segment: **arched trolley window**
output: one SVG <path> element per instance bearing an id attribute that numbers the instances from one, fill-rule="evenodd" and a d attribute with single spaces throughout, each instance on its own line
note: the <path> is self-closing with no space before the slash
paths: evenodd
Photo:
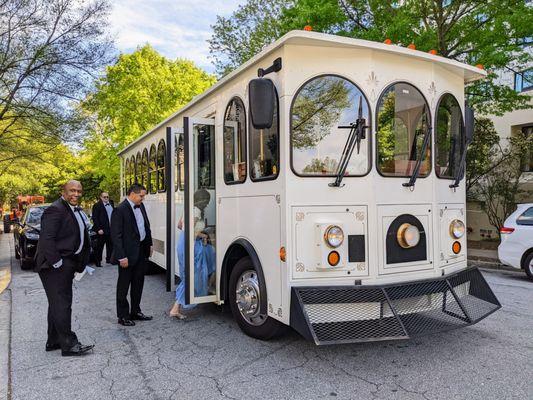
<path id="1" fill-rule="evenodd" d="M 352 82 L 342 77 L 334 75 L 322 75 L 314 78 L 304 84 L 298 91 L 294 98 L 291 108 L 291 166 L 294 173 L 300 176 L 335 176 L 352 126 L 357 121 L 359 112 L 359 104 L 361 104 L 362 116 L 368 125 L 370 121 L 369 104 L 361 90 Z M 366 137 L 360 141 L 359 151 L 355 148 L 346 169 L 345 176 L 359 176 L 366 175 L 370 169 L 370 160 L 371 148 L 369 139 Z M 364 132 L 370 132 L 369 128 Z"/>
<path id="2" fill-rule="evenodd" d="M 438 103 L 435 124 L 435 166 L 436 174 L 439 178 L 450 179 L 454 179 L 460 163 L 462 153 L 465 147 L 464 125 L 463 121 L 462 112 L 458 102 L 454 96 L 448 93 L 442 96 Z"/>
<path id="3" fill-rule="evenodd" d="M 137 183 L 141 183 L 142 185 L 142 171 L 141 154 L 139 150 L 136 155 L 136 158 L 135 163 L 136 167 L 135 182 Z"/>
<path id="4" fill-rule="evenodd" d="M 429 108 L 423 96 L 418 89 L 407 83 L 400 82 L 391 85 L 384 90 L 379 99 L 377 109 L 377 125 L 376 129 L 377 145 L 377 171 L 384 176 L 397 177 L 411 177 L 417 163 L 418 158 L 422 158 L 418 177 L 425 177 L 429 175 L 431 168 L 431 138 L 428 138 L 427 144 L 424 154 L 421 155 L 425 133 L 431 134 L 430 129 L 431 122 Z"/>
<path id="5" fill-rule="evenodd" d="M 270 128 L 266 129 L 255 129 L 250 121 L 249 132 L 250 175 L 252 181 L 259 181 L 276 179 L 279 173 L 279 105 L 278 96 L 276 90 L 274 109 L 273 122 Z"/>
<path id="6" fill-rule="evenodd" d="M 245 108 L 241 99 L 234 97 L 229 103 L 225 112 L 223 133 L 224 161 L 224 180 L 226 184 L 232 184 L 243 183 L 246 179 L 246 121 Z"/>
<path id="7" fill-rule="evenodd" d="M 166 147 L 165 142 L 162 138 L 158 143 L 157 152 L 157 192 L 165 192 L 166 184 L 165 173 Z"/>
<path id="8" fill-rule="evenodd" d="M 123 161 L 123 183 L 124 187 L 123 190 L 123 194 L 126 195 L 128 189 L 129 183 L 129 161 L 130 160 L 126 159 L 124 160 Z"/>
<path id="9" fill-rule="evenodd" d="M 175 148 L 175 155 L 176 159 L 175 163 L 176 167 L 176 175 L 175 190 L 184 191 L 185 175 L 185 171 L 184 148 L 184 142 L 183 133 L 180 133 L 175 139 L 176 143 Z"/>
<path id="10" fill-rule="evenodd" d="M 148 191 L 153 194 L 157 192 L 157 174 L 156 161 L 157 157 L 156 152 L 156 148 L 154 144 L 152 144 L 149 151 L 148 170 L 148 185 L 149 183 Z"/>
<path id="11" fill-rule="evenodd" d="M 141 170 L 140 174 L 141 178 L 140 182 L 144 187 L 148 188 L 148 150 L 145 148 L 142 153 L 141 160 L 140 168 Z"/>
<path id="12" fill-rule="evenodd" d="M 136 174 L 137 168 L 135 157 L 136 156 L 132 155 L 130 161 L 130 185 L 137 182 L 136 178 Z"/>

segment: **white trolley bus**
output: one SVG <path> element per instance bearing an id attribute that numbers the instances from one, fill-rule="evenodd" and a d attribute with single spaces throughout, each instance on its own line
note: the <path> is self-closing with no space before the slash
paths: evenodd
<path id="1" fill-rule="evenodd" d="M 191 303 L 228 303 L 241 330 L 254 337 L 268 340 L 288 324 L 316 345 L 407 338 L 474 324 L 501 307 L 479 270 L 467 267 L 466 253 L 464 168 L 466 147 L 472 137 L 473 115 L 464 100 L 464 84 L 485 77 L 484 70 L 431 54 L 397 46 L 312 32 L 291 31 L 121 151 L 123 195 L 127 186 L 136 181 L 149 188 L 145 203 L 152 226 L 154 249 L 152 261 L 167 270 L 167 290 L 173 289 L 177 269 L 176 248 L 180 235 L 184 235 L 186 302 Z M 216 254 L 210 274 L 200 273 L 193 263 L 198 220 Z M 209 286 L 208 291 L 198 292 L 198 285 Z"/>

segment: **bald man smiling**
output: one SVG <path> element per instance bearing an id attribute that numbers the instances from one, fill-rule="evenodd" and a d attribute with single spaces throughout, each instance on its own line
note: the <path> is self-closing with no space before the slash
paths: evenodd
<path id="1" fill-rule="evenodd" d="M 71 331 L 72 297 L 72 282 L 75 272 L 82 272 L 88 262 L 90 250 L 89 235 L 79 205 L 83 190 L 80 181 L 70 180 L 63 187 L 62 196 L 45 209 L 41 221 L 41 230 L 36 253 L 35 271 L 39 273 L 49 303 L 48 312 L 48 338 L 46 343 L 45 350 L 50 351 L 61 349 L 63 356 L 79 356 L 85 354 L 95 346 L 83 345 L 79 342 L 75 333 Z"/>

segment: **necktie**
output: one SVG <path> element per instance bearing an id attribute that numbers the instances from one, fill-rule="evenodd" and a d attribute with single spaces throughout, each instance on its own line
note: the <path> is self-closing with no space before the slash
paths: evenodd
<path id="1" fill-rule="evenodd" d="M 134 205 L 134 209 L 136 209 L 140 208 L 140 205 Z"/>
<path id="2" fill-rule="evenodd" d="M 74 209 L 74 211 L 79 212 L 83 209 L 82 208 L 78 206 L 75 206 Z"/>

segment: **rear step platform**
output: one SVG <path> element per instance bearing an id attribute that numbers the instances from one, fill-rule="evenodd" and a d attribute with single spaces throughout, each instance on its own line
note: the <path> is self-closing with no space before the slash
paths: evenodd
<path id="1" fill-rule="evenodd" d="M 471 268 L 448 276 L 435 279 L 388 285 L 315 287 L 293 287 L 291 297 L 291 310 L 290 325 L 303 336 L 319 345 L 403 339 L 445 331 L 474 324 L 502 307 L 481 273 L 477 268 Z"/>

